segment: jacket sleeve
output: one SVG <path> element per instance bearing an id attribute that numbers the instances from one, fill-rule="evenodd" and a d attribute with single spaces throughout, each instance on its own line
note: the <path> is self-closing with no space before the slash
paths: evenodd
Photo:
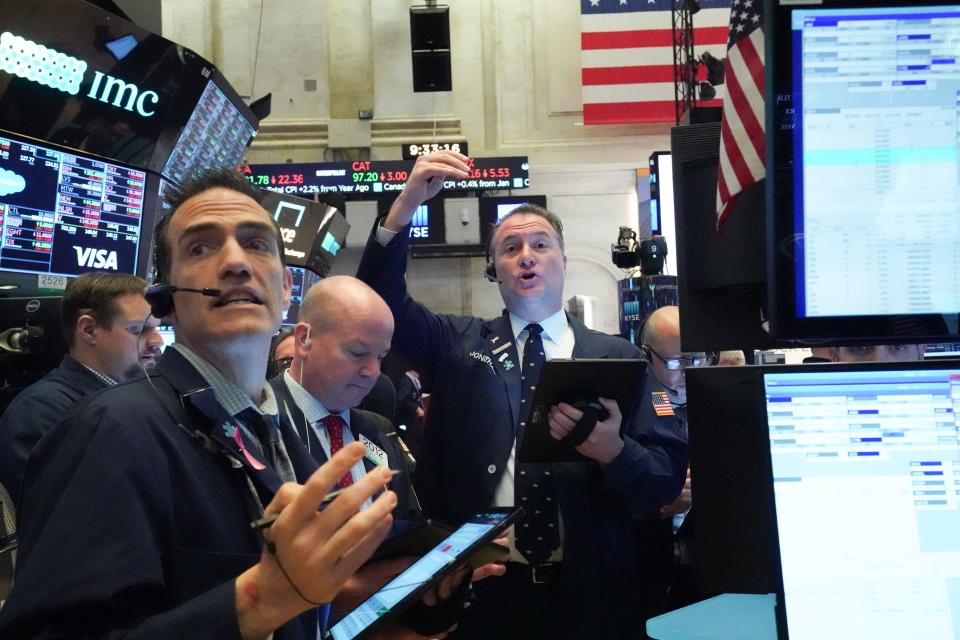
<path id="1" fill-rule="evenodd" d="M 170 539 L 165 533 L 175 526 L 171 506 L 176 497 L 171 494 L 165 457 L 147 424 L 121 425 L 102 405 L 67 422 L 46 437 L 29 465 L 23 491 L 24 502 L 20 511 L 20 545 L 15 586 L 0 614 L 0 638 L 100 638 L 104 639 L 239 638 L 233 580 L 226 581 L 177 604 L 170 604 L 164 578 Z"/>
<path id="2" fill-rule="evenodd" d="M 606 489 L 615 495 L 617 503 L 624 506 L 634 516 L 658 515 L 660 507 L 673 501 L 683 487 L 688 461 L 687 435 L 678 427 L 672 428 L 661 421 L 649 418 L 645 403 L 649 401 L 649 385 L 645 383 L 641 386 L 629 416 L 624 416 L 623 440 L 624 447 L 620 454 L 605 469 L 604 482 Z M 634 345 L 625 343 L 615 357 L 642 357 Z M 649 370 L 644 376 L 651 376 Z"/>
<path id="3" fill-rule="evenodd" d="M 407 290 L 405 277 L 409 240 L 406 227 L 386 246 L 380 245 L 375 236 L 377 227 L 382 220 L 377 218 L 368 240 L 356 276 L 369 285 L 386 301 L 394 316 L 396 329 L 393 340 L 393 348 L 412 364 L 414 369 L 431 376 L 435 374 L 439 366 L 440 359 L 454 340 L 450 323 L 410 297 Z"/>

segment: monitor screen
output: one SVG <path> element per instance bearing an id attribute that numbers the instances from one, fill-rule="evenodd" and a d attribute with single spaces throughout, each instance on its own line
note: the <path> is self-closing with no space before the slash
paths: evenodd
<path id="1" fill-rule="evenodd" d="M 780 626 L 790 640 L 914 638 L 960 638 L 960 555 L 958 485 L 957 399 L 960 395 L 960 362 L 861 367 L 827 366 L 781 372 L 769 367 L 763 376 L 782 580 Z"/>
<path id="2" fill-rule="evenodd" d="M 768 133 L 770 189 L 768 201 L 775 204 L 775 228 L 770 245 L 776 286 L 772 288 L 772 328 L 779 338 L 883 339 L 897 337 L 911 340 L 956 334 L 960 297 L 960 161 L 956 143 L 960 71 L 955 46 L 960 27 L 960 7 L 956 3 L 878 2 L 871 0 L 825 0 L 817 6 L 777 7 L 768 17 L 773 64 L 768 64 L 768 101 L 776 106 Z"/>
<path id="3" fill-rule="evenodd" d="M 242 158 L 237 146 L 249 143 L 248 128 L 258 126 L 257 119 L 212 64 L 196 53 L 87 2 L 0 0 L 0 128 L 160 173 L 169 165 L 168 159 L 175 150 L 181 151 L 169 171 L 184 173 L 213 157 L 224 166 L 236 167 Z M 200 146 L 204 136 L 217 140 L 215 145 Z"/>
<path id="4" fill-rule="evenodd" d="M 523 204 L 534 204 L 547 209 L 547 198 L 543 195 L 529 195 L 510 196 L 482 197 L 478 198 L 478 209 L 481 226 L 481 243 L 485 246 L 489 241 L 491 229 L 517 207 Z"/>
<path id="5" fill-rule="evenodd" d="M 146 172 L 129 166 L 39 143 L 24 137 L 0 131 L 0 237 L 0 270 L 41 274 L 73 276 L 92 270 L 138 273 L 140 244 L 148 188 Z"/>
<path id="6" fill-rule="evenodd" d="M 301 303 L 306 292 L 315 284 L 320 280 L 320 277 L 308 270 L 294 266 L 290 267 L 293 279 L 290 302 L 290 306 L 284 314 L 282 323 L 282 327 L 292 327 L 297 323 L 297 319 Z"/>

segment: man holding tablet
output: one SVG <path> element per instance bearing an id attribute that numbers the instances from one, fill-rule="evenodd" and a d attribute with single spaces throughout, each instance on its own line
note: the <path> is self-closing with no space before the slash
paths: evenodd
<path id="1" fill-rule="evenodd" d="M 490 238 L 487 276 L 498 283 L 506 311 L 493 320 L 435 314 L 409 297 L 404 281 L 408 226 L 417 207 L 438 193 L 445 178 L 466 178 L 469 158 L 451 151 L 419 157 L 404 189 L 369 240 L 357 274 L 387 300 L 397 324 L 393 347 L 435 383 L 417 470 L 416 487 L 427 516 L 458 522 L 487 507 L 523 505 L 528 514 L 513 527 L 512 560 L 504 577 L 477 585 L 478 597 L 455 637 L 620 638 L 635 634 L 639 622 L 635 617 L 637 575 L 633 552 L 632 515 L 654 512 L 678 493 L 686 466 L 686 443 L 681 434 L 622 416 L 616 403 L 600 399 L 609 414 L 577 449 L 590 461 L 529 466 L 515 462 L 515 446 L 543 361 L 549 358 L 641 358 L 638 349 L 627 341 L 590 330 L 562 310 L 566 261 L 560 220 L 549 210 L 524 204 L 498 223 Z M 581 411 L 562 403 L 553 408 L 552 425 L 580 420 Z"/>

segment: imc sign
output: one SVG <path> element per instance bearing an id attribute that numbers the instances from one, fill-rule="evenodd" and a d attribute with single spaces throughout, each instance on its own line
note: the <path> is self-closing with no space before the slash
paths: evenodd
<path id="1" fill-rule="evenodd" d="M 72 95 L 78 94 L 88 66 L 86 62 L 8 32 L 3 32 L 0 36 L 0 70 Z M 93 81 L 86 97 L 147 117 L 154 115 L 156 111 L 153 107 L 159 102 L 159 95 L 152 90 L 142 91 L 134 84 L 95 71 Z"/>

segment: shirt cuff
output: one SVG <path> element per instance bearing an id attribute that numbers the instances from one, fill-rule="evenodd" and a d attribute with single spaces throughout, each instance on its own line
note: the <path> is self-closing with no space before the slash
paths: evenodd
<path id="1" fill-rule="evenodd" d="M 393 231 L 384 227 L 381 220 L 377 225 L 375 233 L 375 238 L 378 244 L 385 247 L 397 236 L 398 232 Z"/>

